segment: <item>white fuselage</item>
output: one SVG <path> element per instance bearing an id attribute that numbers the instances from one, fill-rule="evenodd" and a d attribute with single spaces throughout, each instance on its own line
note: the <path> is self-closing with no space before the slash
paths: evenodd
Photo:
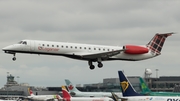
<path id="1" fill-rule="evenodd" d="M 109 92 L 74 92 L 75 94 L 74 96 L 72 92 L 72 94 L 73 96 L 78 97 L 112 97 L 112 94 Z M 122 97 L 122 93 L 118 92 L 120 93 L 115 93 L 118 97 Z"/>
<path id="2" fill-rule="evenodd" d="M 113 51 L 118 50 L 122 50 L 123 48 L 124 47 L 114 46 L 97 45 L 87 44 L 67 43 L 63 42 L 55 42 L 47 41 L 29 40 L 24 40 L 20 43 L 8 46 L 2 49 L 7 53 L 13 53 L 11 54 L 20 53 L 25 53 L 36 54 L 53 55 L 65 56 L 70 58 L 84 60 L 92 60 L 90 59 L 94 57 L 88 58 L 87 58 L 82 57 L 86 55 L 97 54 L 101 54 L 101 53 Z M 121 52 L 121 53 L 108 58 L 107 60 L 120 60 L 135 61 L 142 60 L 154 57 L 156 55 L 151 54 L 150 50 L 148 53 L 142 54 L 127 54 L 123 52 Z M 143 46 L 141 47 L 145 47 L 147 46 Z M 106 60 L 105 58 L 104 60 Z"/>
<path id="3" fill-rule="evenodd" d="M 126 101 L 180 101 L 180 97 L 166 96 L 138 96 L 134 97 L 135 96 L 131 97 L 122 97 L 128 100 Z"/>
<path id="4" fill-rule="evenodd" d="M 40 101 L 38 100 L 43 101 L 41 100 L 45 101 L 51 99 L 57 99 L 56 96 L 57 95 L 34 95 L 32 96 L 28 96 L 29 99 L 37 100 Z"/>
<path id="5" fill-rule="evenodd" d="M 64 101 L 114 101 L 114 100 L 108 97 L 96 98 L 98 97 L 88 97 L 90 98 L 86 97 L 72 97 L 69 99 Z"/>

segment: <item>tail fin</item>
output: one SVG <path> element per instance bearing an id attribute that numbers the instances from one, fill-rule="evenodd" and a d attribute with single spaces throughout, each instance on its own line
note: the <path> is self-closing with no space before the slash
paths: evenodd
<path id="1" fill-rule="evenodd" d="M 71 80 L 65 79 L 65 82 L 67 87 L 70 92 L 81 92 L 69 81 Z"/>
<path id="2" fill-rule="evenodd" d="M 30 96 L 35 96 L 30 88 L 28 88 L 28 92 Z"/>
<path id="3" fill-rule="evenodd" d="M 142 95 L 136 92 L 131 84 L 122 71 L 118 71 L 120 83 L 121 89 L 122 89 L 122 93 L 124 97 L 127 96 L 142 96 Z"/>
<path id="4" fill-rule="evenodd" d="M 164 43 L 167 37 L 172 35 L 173 34 L 175 33 L 171 33 L 159 34 L 157 33 L 151 40 L 147 45 L 147 46 L 149 49 L 149 51 L 150 49 L 152 53 L 156 55 L 160 55 L 160 53 L 162 49 Z"/>
<path id="5" fill-rule="evenodd" d="M 68 91 L 67 91 L 65 86 L 60 87 L 62 88 L 62 91 L 63 99 L 66 99 L 68 101 L 70 100 L 71 96 Z"/>
<path id="6" fill-rule="evenodd" d="M 142 91 L 143 94 L 147 94 L 151 93 L 151 91 L 146 84 L 142 78 L 141 77 L 139 78 Z"/>

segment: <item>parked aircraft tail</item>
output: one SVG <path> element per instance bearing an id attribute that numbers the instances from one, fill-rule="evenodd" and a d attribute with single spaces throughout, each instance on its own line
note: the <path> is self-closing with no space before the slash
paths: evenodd
<path id="1" fill-rule="evenodd" d="M 71 96 L 67 90 L 65 86 L 60 87 L 62 88 L 62 92 L 63 98 L 65 101 L 69 101 L 71 97 Z"/>
<path id="2" fill-rule="evenodd" d="M 80 92 L 71 82 L 70 80 L 66 79 L 65 78 L 65 82 L 67 87 L 70 92 Z"/>
<path id="3" fill-rule="evenodd" d="M 118 71 L 120 83 L 120 88 L 121 86 L 123 96 L 143 96 L 141 94 L 137 93 L 131 84 L 122 71 Z"/>
<path id="4" fill-rule="evenodd" d="M 28 92 L 30 96 L 35 96 L 30 88 L 28 88 Z"/>
<path id="5" fill-rule="evenodd" d="M 141 88 L 143 94 L 147 94 L 151 93 L 151 91 L 146 84 L 143 79 L 143 78 L 140 77 L 139 79 Z"/>
<path id="6" fill-rule="evenodd" d="M 147 46 L 151 52 L 155 55 L 159 55 L 162 53 L 160 53 L 162 49 L 164 43 L 167 37 L 173 35 L 171 34 L 175 34 L 171 32 L 172 33 L 158 34 L 159 33 L 155 34 L 155 35 L 147 45 Z"/>

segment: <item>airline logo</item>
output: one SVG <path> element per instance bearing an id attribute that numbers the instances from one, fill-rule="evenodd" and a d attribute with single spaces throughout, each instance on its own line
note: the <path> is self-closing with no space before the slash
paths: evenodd
<path id="1" fill-rule="evenodd" d="M 147 88 L 146 87 L 146 86 L 143 82 L 141 85 L 142 90 L 143 89 Z"/>
<path id="2" fill-rule="evenodd" d="M 74 87 L 71 85 L 69 85 L 68 88 L 70 90 L 72 90 Z"/>
<path id="3" fill-rule="evenodd" d="M 121 87 L 123 91 L 124 93 L 129 86 L 129 83 L 126 81 L 124 81 L 120 83 Z"/>
<path id="4" fill-rule="evenodd" d="M 39 46 L 38 49 L 38 50 L 45 51 L 49 51 L 47 52 L 52 51 L 54 52 L 59 51 L 59 48 L 51 48 Z"/>
<path id="5" fill-rule="evenodd" d="M 180 99 L 173 99 L 169 98 L 169 99 L 166 100 L 168 101 L 180 101 Z"/>

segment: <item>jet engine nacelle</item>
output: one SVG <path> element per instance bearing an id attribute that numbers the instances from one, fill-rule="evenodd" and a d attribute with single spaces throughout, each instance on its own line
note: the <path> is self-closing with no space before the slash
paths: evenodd
<path id="1" fill-rule="evenodd" d="M 134 45 L 127 45 L 123 46 L 123 49 L 125 49 L 124 53 L 129 54 L 141 54 L 148 53 L 149 52 L 148 48 L 140 46 Z"/>

